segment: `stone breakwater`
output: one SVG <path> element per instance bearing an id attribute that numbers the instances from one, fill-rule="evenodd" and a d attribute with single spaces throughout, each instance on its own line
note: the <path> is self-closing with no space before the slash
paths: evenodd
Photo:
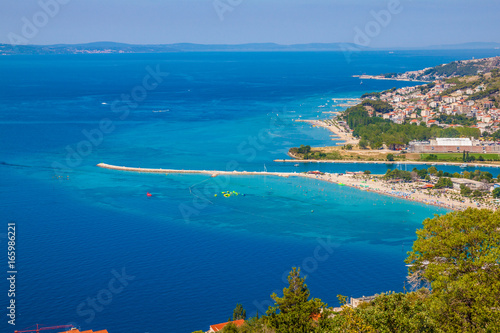
<path id="1" fill-rule="evenodd" d="M 96 165 L 101 168 L 124 171 L 142 173 L 152 173 L 175 174 L 205 174 L 213 176 L 222 175 L 263 175 L 287 177 L 292 176 L 305 176 L 305 174 L 291 173 L 265 172 L 232 171 L 208 170 L 186 170 L 154 168 L 145 168 L 131 167 L 110 165 L 104 163 L 100 163 Z"/>
<path id="2" fill-rule="evenodd" d="M 345 174 L 327 173 L 321 174 L 299 173 L 261 172 L 233 171 L 205 170 L 188 170 L 166 169 L 142 168 L 110 165 L 101 162 L 98 167 L 107 169 L 131 172 L 142 173 L 177 174 L 205 174 L 214 177 L 221 175 L 238 176 L 250 176 L 254 175 L 259 176 L 296 177 L 308 178 L 354 188 L 368 192 L 372 192 L 383 195 L 420 203 L 437 206 L 453 210 L 463 210 L 469 208 L 486 208 L 494 210 L 498 209 L 498 206 L 491 203 L 485 204 L 481 204 L 472 199 L 467 199 L 452 195 L 441 196 L 439 193 L 416 188 L 410 184 L 393 184 L 387 183 L 381 179 L 380 175 L 362 176 L 358 176 L 351 174 Z"/>

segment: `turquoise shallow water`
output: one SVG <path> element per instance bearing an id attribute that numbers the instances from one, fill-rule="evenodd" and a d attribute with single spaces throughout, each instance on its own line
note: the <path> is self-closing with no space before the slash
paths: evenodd
<path id="1" fill-rule="evenodd" d="M 94 167 L 99 162 L 129 166 L 192 169 L 227 169 L 283 171 L 322 170 L 336 172 L 366 170 L 383 173 L 389 166 L 315 164 L 296 166 L 271 161 L 285 156 L 289 147 L 301 144 L 321 145 L 330 140 L 329 132 L 293 122 L 300 115 L 305 118 L 325 117 L 322 111 L 339 110 L 330 101 L 328 108 L 317 108 L 335 97 L 357 97 L 365 91 L 380 90 L 407 83 L 365 81 L 362 85 L 351 75 L 416 69 L 478 54 L 442 51 L 433 53 L 360 54 L 348 65 L 341 53 L 239 54 L 193 54 L 26 57 L 1 59 L 0 128 L 0 204 L 3 223 L 16 220 L 18 231 L 18 330 L 38 322 L 50 325 L 72 322 L 86 329 L 106 329 L 110 332 L 163 332 L 166 326 L 173 332 L 190 332 L 227 319 L 238 301 L 251 313 L 262 313 L 269 304 L 269 294 L 285 286 L 283 278 L 292 266 L 303 266 L 313 295 L 335 306 L 337 294 L 360 296 L 388 290 L 403 291 L 406 269 L 403 262 L 422 220 L 447 211 L 436 207 L 426 206 L 313 180 L 270 177 L 210 177 L 198 175 L 166 175 L 117 172 Z M 111 108 L 112 102 L 142 82 L 147 67 L 159 64 L 170 76 L 123 120 Z M 78 159 L 69 154 L 89 139 L 81 131 L 93 131 L 107 117 L 115 127 Z M 131 277 L 122 291 L 109 294 L 111 280 L 124 269 Z M 224 199 L 219 192 L 236 190 L 240 195 Z M 14 329 L 1 321 L 2 332 Z M 93 298 L 101 300 L 96 308 L 89 303 Z"/>

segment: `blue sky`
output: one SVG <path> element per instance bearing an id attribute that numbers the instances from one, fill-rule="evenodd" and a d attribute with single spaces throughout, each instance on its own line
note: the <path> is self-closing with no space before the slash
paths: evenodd
<path id="1" fill-rule="evenodd" d="M 0 43 L 9 43 L 15 40 L 31 44 L 79 43 L 99 41 L 112 41 L 139 44 L 162 44 L 184 42 L 210 44 L 231 44 L 265 42 L 273 42 L 281 44 L 347 42 L 361 41 L 371 47 L 404 47 L 471 42 L 500 42 L 500 0 L 321 0 L 63 0 L 18 0 L 0 2 Z M 378 23 L 373 13 L 389 13 L 390 17 L 382 15 Z M 50 4 L 43 9 L 41 3 Z M 360 37 L 360 31 L 368 35 Z"/>

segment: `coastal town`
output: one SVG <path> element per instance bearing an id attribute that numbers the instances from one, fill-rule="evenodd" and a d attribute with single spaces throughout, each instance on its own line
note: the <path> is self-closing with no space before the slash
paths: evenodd
<path id="1" fill-rule="evenodd" d="M 390 120 L 396 123 L 401 124 L 409 120 L 410 123 L 415 124 L 425 123 L 428 126 L 436 125 L 445 128 L 461 126 L 457 124 L 452 124 L 442 123 L 438 120 L 440 115 L 455 116 L 463 116 L 477 119 L 477 125 L 471 125 L 477 128 L 482 132 L 494 133 L 500 129 L 500 109 L 489 98 L 475 99 L 471 97 L 485 91 L 485 85 L 479 84 L 472 88 L 463 89 L 458 89 L 447 94 L 443 92 L 454 90 L 452 89 L 457 85 L 440 80 L 432 82 L 431 87 L 429 85 L 416 87 L 405 87 L 390 91 L 385 92 L 380 95 L 380 100 L 388 103 L 395 109 L 391 112 L 379 115 L 383 117 L 381 118 Z M 374 108 L 368 107 L 368 111 L 370 115 L 376 115 Z M 424 91 L 423 87 L 428 88 Z M 377 99 L 373 97 L 370 99 Z"/>
<path id="2" fill-rule="evenodd" d="M 464 67 L 471 64 L 487 62 L 489 66 L 490 72 L 483 72 L 485 69 L 477 69 L 476 74 L 461 77 L 456 73 L 460 71 L 451 72 L 451 75 L 431 75 L 432 69 L 427 68 L 422 70 L 409 72 L 387 78 L 394 79 L 419 81 L 432 78 L 433 80 L 425 85 L 405 87 L 397 89 L 393 88 L 382 93 L 364 94 L 365 99 L 378 100 L 389 103 L 392 108 L 392 112 L 379 113 L 372 107 L 366 106 L 370 116 L 378 116 L 398 124 L 408 122 L 412 124 L 419 124 L 423 123 L 429 126 L 435 125 L 445 128 L 461 126 L 461 124 L 449 123 L 440 119 L 460 116 L 468 118 L 474 123 L 471 127 L 478 128 L 482 134 L 487 133 L 494 133 L 500 129 L 500 111 L 498 91 L 500 57 L 462 61 Z M 363 78 L 383 79 L 387 76 L 364 76 Z M 496 67 L 491 69 L 491 65 Z"/>
<path id="3" fill-rule="evenodd" d="M 397 75 L 393 74 L 368 77 L 374 79 L 420 80 L 433 78 L 431 82 L 421 85 L 390 89 L 382 92 L 365 93 L 361 98 L 360 103 L 329 119 L 317 120 L 300 119 L 295 121 L 304 122 L 316 127 L 323 127 L 333 132 L 338 145 L 333 147 L 316 147 L 302 146 L 290 149 L 289 155 L 294 160 L 281 160 L 287 162 L 383 163 L 395 164 L 397 168 L 411 164 L 433 164 L 429 169 L 402 171 L 393 177 L 368 176 L 362 173 L 345 173 L 338 182 L 357 188 L 440 206 L 455 210 L 470 207 L 485 207 L 496 210 L 500 200 L 500 180 L 477 170 L 472 172 L 464 169 L 468 167 L 500 167 L 500 113 L 499 102 L 500 74 L 499 69 L 500 57 L 458 62 L 449 71 L 450 64 Z M 437 165 L 453 165 L 462 167 L 463 172 L 450 174 L 436 169 Z M 322 175 L 318 177 L 331 181 L 340 175 Z M 464 71 L 475 75 L 461 75 Z M 380 139 L 373 139 L 376 134 Z"/>

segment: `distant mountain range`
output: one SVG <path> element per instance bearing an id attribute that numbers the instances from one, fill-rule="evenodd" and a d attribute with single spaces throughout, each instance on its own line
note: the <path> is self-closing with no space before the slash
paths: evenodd
<path id="1" fill-rule="evenodd" d="M 283 45 L 272 43 L 256 43 L 232 45 L 228 44 L 195 44 L 189 43 L 141 45 L 109 42 L 96 42 L 84 44 L 66 44 L 44 45 L 19 45 L 15 46 L 8 44 L 0 44 L 0 55 L 29 54 L 68 54 L 91 53 L 150 53 L 185 52 L 260 52 L 287 51 L 368 51 L 395 50 L 443 50 L 448 49 L 452 50 L 461 49 L 500 49 L 500 43 L 470 43 L 447 45 L 437 45 L 421 48 L 408 48 L 378 49 L 365 47 L 350 43 L 315 43 L 305 44 Z"/>
<path id="2" fill-rule="evenodd" d="M 443 45 L 433 45 L 425 48 L 425 49 L 436 50 L 456 50 L 461 49 L 459 50 L 472 49 L 499 49 L 500 51 L 500 43 L 488 42 L 472 42 L 470 43 L 453 44 Z"/>

